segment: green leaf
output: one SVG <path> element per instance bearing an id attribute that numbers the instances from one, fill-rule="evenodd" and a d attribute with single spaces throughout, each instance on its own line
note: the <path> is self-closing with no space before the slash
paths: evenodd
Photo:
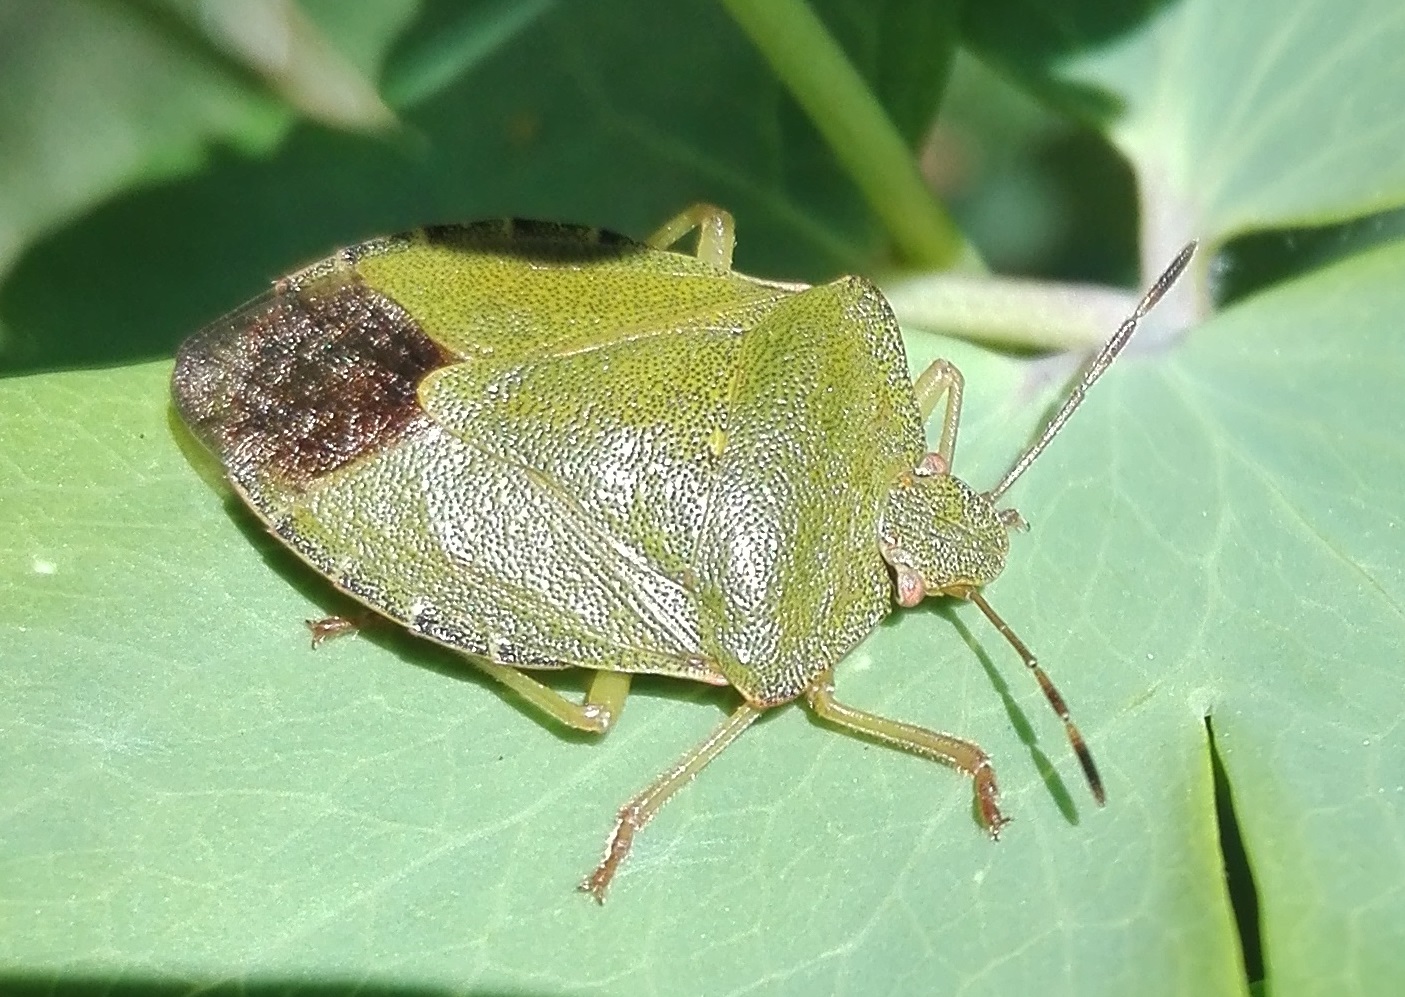
<path id="1" fill-rule="evenodd" d="M 120 190 L 193 173 L 204 161 L 207 143 L 223 140 L 250 152 L 269 149 L 293 122 L 288 99 L 323 117 L 364 126 L 384 124 L 354 67 L 337 54 L 337 45 L 356 53 L 359 67 L 372 68 L 400 22 L 410 13 L 410 3 L 339 3 L 318 25 L 304 18 L 296 6 L 270 0 L 232 5 L 224 0 L 113 3 L 94 0 L 10 0 L 0 11 L 0 208 L 0 277 L 28 243 Z M 270 54 L 270 61 L 260 66 L 233 42 L 232 29 L 241 28 L 245 42 Z M 282 88 L 285 100 L 276 100 L 272 87 Z"/>
<path id="2" fill-rule="evenodd" d="M 1405 197 L 1405 119 L 1397 110 L 1402 74 L 1398 56 L 1405 44 L 1405 20 L 1399 6 L 1386 0 L 1372 0 L 1346 5 L 1320 0 L 1285 7 L 1268 1 L 1236 5 L 1231 14 L 1213 0 L 1192 0 L 1164 10 L 1151 29 L 1067 66 L 1072 79 L 1099 83 L 1125 96 L 1126 110 L 1113 127 L 1112 138 L 1141 169 L 1147 192 L 1190 214 L 1189 225 L 1218 240 L 1256 229 L 1338 221 L 1399 206 Z"/>
<path id="3" fill-rule="evenodd" d="M 1405 307 L 1405 246 L 1399 239 L 1236 304 L 1163 352 L 1124 358 L 1011 498 L 1034 525 L 987 596 L 1060 683 L 1108 781 L 1108 807 L 1093 806 L 1055 718 L 1005 642 L 968 606 L 932 605 L 894 615 L 839 667 L 845 702 L 977 739 L 993 755 L 1013 824 L 992 844 L 973 820 L 969 783 L 927 762 L 841 736 L 788 706 L 752 728 L 645 830 L 603 910 L 575 892 L 622 803 L 710 730 L 733 701 L 729 692 L 658 679 L 640 681 L 617 728 L 598 744 L 545 727 L 459 658 L 382 628 L 311 651 L 302 621 L 347 607 L 227 498 L 166 402 L 169 353 L 180 338 L 296 264 L 371 233 L 431 220 L 510 214 L 590 221 L 639 235 L 696 197 L 737 212 L 740 267 L 775 277 L 821 276 L 880 257 L 883 235 L 800 111 L 717 6 L 706 4 L 481 2 L 438 49 L 413 29 L 387 58 L 413 139 L 394 146 L 304 125 L 279 146 L 249 144 L 241 123 L 204 171 L 155 187 L 156 173 L 28 248 L 0 291 L 9 371 L 121 362 L 122 366 L 0 379 L 0 990 L 180 990 L 581 993 L 1242 993 L 1248 990 L 1217 824 L 1213 753 L 1219 760 L 1256 889 L 1266 977 L 1250 992 L 1368 994 L 1405 989 L 1403 685 L 1405 477 L 1397 319 Z M 1401 90 L 1397 63 L 1363 56 L 1392 50 L 1401 21 L 1389 10 L 1363 35 L 1357 11 L 1185 3 L 1100 21 L 1053 34 L 1058 72 L 1018 45 L 1022 79 L 1084 79 L 1083 96 L 1119 97 L 1129 112 L 1114 128 L 1147 186 L 1147 260 L 1182 226 L 1218 241 L 1236 228 L 1347 214 L 1405 201 L 1387 155 L 1397 116 L 1358 114 Z M 1030 365 L 915 331 L 908 340 L 914 369 L 941 354 L 961 365 L 968 389 L 956 470 L 978 487 L 992 483 L 1038 422 L 1060 363 Z M 874 66 L 913 66 L 928 31 L 866 28 L 861 0 L 834 0 L 819 11 L 908 137 L 933 79 L 875 83 Z M 0 154 L 32 185 L 41 128 Z M 1230 87 L 1288 52 L 1300 70 Z M 112 154 L 91 127 L 77 168 Z M 27 82 L 4 97 L 46 108 L 43 88 Z M 1208 311 L 1210 270 L 1186 285 Z M 346 53 L 356 66 L 395 32 Z M 1325 57 L 1349 49 L 1360 57 L 1348 73 Z M 429 3 L 428 24 L 457 5 Z"/>
<path id="4" fill-rule="evenodd" d="M 1233 236 L 1264 228 L 1327 223 L 1398 207 L 1405 198 L 1405 117 L 1397 111 L 1402 80 L 1399 54 L 1405 46 L 1405 18 L 1392 0 L 1365 0 L 1347 5 L 1321 0 L 1284 5 L 1265 0 L 1227 5 L 1208 0 L 1153 5 L 1149 22 L 1138 5 L 1079 0 L 1058 5 L 1032 5 L 1020 0 L 969 5 L 962 27 L 981 50 L 1063 104 L 1079 106 L 1110 125 L 1110 136 L 1139 170 L 1144 206 L 1144 252 L 1156 260 L 1168 256 L 1194 234 L 1216 245 Z"/>

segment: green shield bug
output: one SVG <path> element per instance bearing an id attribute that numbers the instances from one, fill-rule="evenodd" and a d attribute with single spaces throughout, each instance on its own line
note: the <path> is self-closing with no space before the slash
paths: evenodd
<path id="1" fill-rule="evenodd" d="M 620 811 L 603 859 L 581 886 L 601 901 L 632 840 L 666 801 L 768 709 L 801 698 L 829 724 L 948 765 L 972 777 L 979 817 L 992 837 L 1005 825 L 990 759 L 977 743 L 852 708 L 834 697 L 833 667 L 892 610 L 937 594 L 972 600 L 1021 656 L 1058 714 L 1099 804 L 1105 795 L 1091 756 L 1051 680 L 980 592 L 1002 570 L 1018 514 L 995 503 L 1034 461 L 1191 258 L 1185 248 L 1086 370 L 1044 432 L 992 489 L 980 492 L 951 475 L 964 382 L 954 365 L 939 360 L 912 382 L 892 310 L 870 281 L 849 276 L 818 287 L 750 278 L 731 270 L 734 230 L 729 213 L 700 204 L 674 218 L 645 243 L 582 227 L 515 220 L 441 227 L 361 243 L 278 281 L 263 295 L 197 333 L 180 348 L 172 380 L 175 405 L 188 428 L 221 460 L 233 489 L 283 543 L 340 589 L 411 632 L 454 649 L 564 725 L 602 734 L 617 720 L 634 673 L 664 674 L 735 688 L 743 701 L 712 733 Z M 532 669 L 592 669 L 585 699 L 577 705 L 530 676 Z M 923 424 L 939 404 L 945 408 L 937 450 L 926 452 Z M 696 229 L 695 253 L 668 250 Z"/>

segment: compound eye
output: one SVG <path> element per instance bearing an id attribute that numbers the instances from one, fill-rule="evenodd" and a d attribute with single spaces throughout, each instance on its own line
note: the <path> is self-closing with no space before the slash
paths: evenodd
<path id="1" fill-rule="evenodd" d="M 950 466 L 948 460 L 940 454 L 935 452 L 930 452 L 925 454 L 914 469 L 917 475 L 923 477 L 942 476 L 950 473 Z"/>
<path id="2" fill-rule="evenodd" d="M 919 604 L 926 595 L 926 588 L 925 583 L 920 574 L 907 566 L 896 566 L 897 596 L 897 603 L 904 608 L 910 608 Z"/>

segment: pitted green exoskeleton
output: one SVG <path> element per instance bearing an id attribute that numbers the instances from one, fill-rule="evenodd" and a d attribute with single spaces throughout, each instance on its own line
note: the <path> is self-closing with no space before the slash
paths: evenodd
<path id="1" fill-rule="evenodd" d="M 735 688 L 742 701 L 712 734 L 621 810 L 603 860 L 582 885 L 600 900 L 635 836 L 665 801 L 768 709 L 801 698 L 826 722 L 954 767 L 972 776 L 981 820 L 993 836 L 1005 823 L 989 758 L 974 742 L 851 708 L 834 697 L 833 667 L 894 608 L 937 594 L 975 601 L 1032 669 L 1065 726 L 1099 803 L 1104 791 L 1085 745 L 1048 677 L 979 591 L 1001 571 L 1019 515 L 996 502 L 1052 437 L 1190 256 L 1183 252 L 1095 361 L 1049 428 L 994 489 L 981 493 L 952 476 L 963 382 L 957 369 L 940 360 L 912 382 L 891 308 L 868 280 L 850 276 L 817 287 L 752 278 L 732 271 L 733 225 L 730 214 L 701 204 L 673 219 L 644 244 L 588 228 L 516 220 L 441 227 L 365 242 L 276 282 L 269 292 L 201 331 L 182 346 L 173 377 L 175 403 L 186 424 L 223 461 L 230 484 L 278 538 L 340 589 L 412 632 L 463 652 L 480 668 L 568 727 L 603 733 L 618 720 L 633 673 L 665 674 Z M 570 702 L 528 672 L 580 667 L 594 672 L 582 703 Z M 939 445 L 927 453 L 923 424 L 943 406 Z M 667 248 L 696 230 L 694 254 Z"/>

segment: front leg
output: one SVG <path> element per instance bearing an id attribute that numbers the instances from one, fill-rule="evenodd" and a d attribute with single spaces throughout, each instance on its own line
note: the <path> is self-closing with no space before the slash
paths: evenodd
<path id="1" fill-rule="evenodd" d="M 936 452 L 945 464 L 944 473 L 949 472 L 953 461 L 959 423 L 964 381 L 962 374 L 954 364 L 944 359 L 937 359 L 925 369 L 912 386 L 924 426 L 941 397 L 946 396 L 946 406 L 938 446 Z"/>
<path id="2" fill-rule="evenodd" d="M 735 227 L 733 217 L 729 212 L 706 203 L 699 203 L 693 205 L 665 223 L 646 240 L 649 246 L 662 250 L 667 249 L 694 229 L 698 232 L 696 255 L 698 259 L 728 270 L 732 268 L 732 256 L 735 243 Z"/>

